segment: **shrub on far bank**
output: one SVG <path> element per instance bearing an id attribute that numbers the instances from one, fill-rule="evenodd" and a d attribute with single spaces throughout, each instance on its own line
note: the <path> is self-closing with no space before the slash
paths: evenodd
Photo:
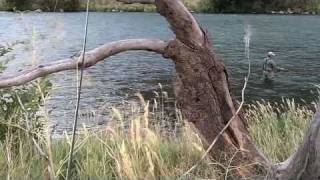
<path id="1" fill-rule="evenodd" d="M 310 0 L 305 2 L 285 1 L 276 0 L 268 1 L 263 0 L 247 1 L 242 1 L 238 0 L 232 1 L 210 0 L 183 0 L 183 1 L 190 11 L 196 12 L 219 13 L 275 13 L 279 12 L 291 14 L 292 13 L 300 14 L 307 13 L 320 13 L 320 0 Z M 82 11 L 86 9 L 87 0 L 0 0 L 0 10 L 21 10 L 19 11 L 40 9 L 43 11 Z M 116 0 L 92 0 L 90 6 L 90 11 L 107 11 L 116 12 L 120 11 L 131 12 L 155 12 L 155 6 L 148 4 L 128 4 L 120 2 Z"/>
<path id="2" fill-rule="evenodd" d="M 76 11 L 80 10 L 80 1 L 78 0 L 0 0 L 0 9 L 7 10 L 17 11 L 17 10 L 21 11 L 30 10 L 35 10 L 40 9 L 43 11 L 58 11 L 62 10 L 67 11 Z"/>
<path id="3" fill-rule="evenodd" d="M 23 10 L 30 9 L 31 7 L 31 1 L 27 0 L 5 0 L 5 4 L 6 3 L 8 8 L 16 9 L 19 10 Z"/>

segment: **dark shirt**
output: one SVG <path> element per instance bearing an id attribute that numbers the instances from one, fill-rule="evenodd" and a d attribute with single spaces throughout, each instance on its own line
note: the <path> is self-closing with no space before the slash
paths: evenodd
<path id="1" fill-rule="evenodd" d="M 282 68 L 278 67 L 274 61 L 273 59 L 272 61 L 272 59 L 268 57 L 264 59 L 263 70 L 263 71 L 270 72 L 277 72 L 282 70 Z"/>

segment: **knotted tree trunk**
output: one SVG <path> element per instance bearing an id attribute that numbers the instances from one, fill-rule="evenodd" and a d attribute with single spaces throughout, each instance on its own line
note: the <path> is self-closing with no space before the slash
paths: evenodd
<path id="1" fill-rule="evenodd" d="M 92 66 L 108 57 L 124 51 L 135 50 L 143 50 L 152 51 L 163 55 L 163 57 L 170 59 L 174 62 L 176 71 L 176 82 L 174 86 L 177 103 L 185 119 L 192 123 L 202 136 L 207 147 L 213 141 L 232 118 L 231 124 L 218 140 L 211 152 L 211 156 L 222 162 L 233 156 L 233 165 L 239 166 L 236 174 L 242 178 L 255 177 L 262 171 L 258 171 L 257 166 L 268 173 L 267 179 L 281 179 L 285 180 L 294 179 L 305 179 L 307 180 L 320 179 L 320 157 L 318 152 L 320 151 L 320 139 L 319 135 L 320 121 L 320 115 L 317 114 L 301 146 L 293 156 L 283 163 L 274 165 L 261 153 L 252 140 L 246 128 L 244 119 L 236 113 L 236 104 L 233 100 L 229 90 L 228 74 L 225 66 L 220 58 L 215 54 L 213 50 L 207 34 L 198 24 L 192 15 L 179 0 L 156 0 L 155 3 L 158 11 L 169 23 L 176 37 L 172 40 L 165 42 L 161 40 L 153 39 L 134 39 L 119 41 L 107 44 L 97 48 L 85 54 L 85 60 L 84 67 L 88 67 Z M 82 66 L 80 58 L 75 58 L 58 61 L 50 64 L 37 66 L 29 70 L 23 71 L 14 76 L 0 78 L 0 88 L 20 85 L 46 75 L 66 70 L 75 69 Z M 248 164 L 255 164 L 255 166 L 242 166 Z"/>
<path id="2" fill-rule="evenodd" d="M 235 113 L 236 111 L 234 104 L 229 91 L 228 74 L 223 62 L 216 56 L 208 39 L 207 33 L 198 26 L 198 24 L 192 16 L 179 1 L 156 1 L 157 11 L 166 18 L 175 34 L 177 39 L 170 41 L 165 51 L 164 57 L 172 59 L 175 64 L 176 73 L 175 94 L 178 106 L 181 110 L 184 118 L 193 124 L 199 130 L 206 141 L 207 145 L 211 144 L 212 140 L 216 137 Z M 268 160 L 260 153 L 252 142 L 245 127 L 244 121 L 237 115 L 228 129 L 222 136 L 212 150 L 211 155 L 220 160 L 227 159 L 236 153 L 233 165 L 238 166 L 255 162 L 259 162 L 265 164 Z M 238 172 L 240 176 L 246 176 L 254 171 L 250 168 L 240 168 Z"/>

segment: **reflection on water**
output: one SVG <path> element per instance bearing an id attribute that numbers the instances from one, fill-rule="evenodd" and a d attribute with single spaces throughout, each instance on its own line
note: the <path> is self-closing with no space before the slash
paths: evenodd
<path id="1" fill-rule="evenodd" d="M 251 101 L 261 99 L 278 100 L 282 97 L 297 98 L 304 98 L 308 103 L 316 97 L 310 91 L 315 89 L 313 85 L 319 83 L 320 77 L 319 71 L 320 67 L 320 18 L 316 16 L 225 15 L 207 15 L 197 14 L 196 16 L 201 25 L 210 31 L 215 49 L 225 60 L 231 79 L 232 91 L 235 96 L 239 98 L 242 85 L 247 72 L 247 61 L 244 54 L 244 46 L 243 39 L 245 26 L 250 25 L 252 33 L 250 43 L 251 75 L 246 94 L 246 99 Z M 83 97 L 81 111 L 93 115 L 92 121 L 99 123 L 104 120 L 109 108 L 130 100 L 136 92 L 141 91 L 147 96 L 152 96 L 152 92 L 158 89 L 158 83 L 163 84 L 164 88 L 172 94 L 171 80 L 174 74 L 174 67 L 170 60 L 164 59 L 159 55 L 149 52 L 140 51 L 124 53 L 113 57 L 85 71 Z M 10 59 L 6 73 L 12 73 L 31 65 L 48 62 L 69 57 L 81 50 L 85 13 L 42 13 L 21 15 L 17 14 L 0 12 L 0 43 L 21 40 L 27 43 L 16 46 L 15 50 L 0 59 L 1 60 Z M 111 41 L 129 38 L 155 38 L 168 39 L 174 37 L 164 19 L 157 14 L 151 13 L 91 13 L 88 36 L 88 50 Z M 69 71 L 50 76 L 55 85 L 54 91 L 48 105 L 52 111 L 51 116 L 53 122 L 58 124 L 58 128 L 63 129 L 71 127 L 76 95 L 76 71 Z M 262 67 L 263 59 L 268 51 L 276 52 L 276 62 L 282 67 L 289 69 L 289 72 L 279 73 L 273 83 L 265 83 L 262 79 Z"/>

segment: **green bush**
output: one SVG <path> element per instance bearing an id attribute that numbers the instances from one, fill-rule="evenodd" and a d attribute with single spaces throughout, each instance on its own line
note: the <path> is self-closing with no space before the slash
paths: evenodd
<path id="1" fill-rule="evenodd" d="M 44 11 L 57 11 L 60 9 L 62 9 L 66 11 L 76 11 L 80 9 L 80 1 L 78 0 L 5 0 L 5 3 L 0 3 L 1 6 L 5 6 L 10 10 L 33 10 L 40 9 Z"/>
<path id="2" fill-rule="evenodd" d="M 39 121 L 40 115 L 37 113 L 43 101 L 43 97 L 46 97 L 51 87 L 51 83 L 47 80 L 41 80 L 35 83 L 20 87 L 16 88 L 9 88 L 0 90 L 0 141 L 4 140 L 8 132 L 11 131 L 10 133 L 14 134 L 18 130 L 12 126 L 18 126 L 27 130 L 34 131 L 41 131 L 42 127 L 41 121 Z M 27 127 L 27 123 L 28 123 L 30 127 Z"/>
<path id="3" fill-rule="evenodd" d="M 12 8 L 10 9 L 14 9 L 21 10 L 30 9 L 31 7 L 31 1 L 29 0 L 6 0 L 6 3 L 9 5 L 7 6 Z"/>

